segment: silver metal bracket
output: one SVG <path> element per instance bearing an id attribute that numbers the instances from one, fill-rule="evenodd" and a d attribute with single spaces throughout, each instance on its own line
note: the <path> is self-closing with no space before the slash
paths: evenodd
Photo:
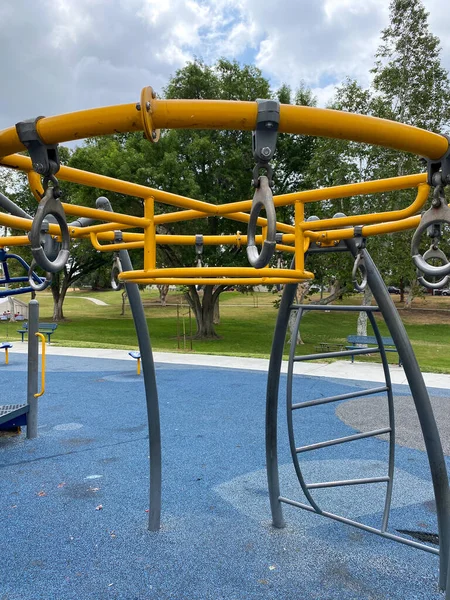
<path id="1" fill-rule="evenodd" d="M 449 141 L 449 146 L 446 152 L 443 156 L 436 160 L 430 159 L 425 159 L 427 166 L 427 183 L 432 186 L 444 185 L 450 185 L 450 137 L 446 135 L 442 135 Z"/>
<path id="2" fill-rule="evenodd" d="M 259 171 L 262 168 L 266 168 L 270 186 L 272 184 L 272 170 L 269 164 L 274 155 L 276 146 L 279 122 L 280 114 L 280 102 L 272 100 L 257 99 L 258 109 L 256 124 L 255 129 L 252 133 L 252 149 L 256 164 L 253 173 L 253 185 L 257 188 Z"/>
<path id="3" fill-rule="evenodd" d="M 34 171 L 39 174 L 47 178 L 54 176 L 60 170 L 60 164 L 58 152 L 58 144 L 45 144 L 37 132 L 37 122 L 44 117 L 40 116 L 36 118 L 22 121 L 16 124 L 16 129 L 20 142 L 25 146 L 29 153 L 32 163 Z"/>

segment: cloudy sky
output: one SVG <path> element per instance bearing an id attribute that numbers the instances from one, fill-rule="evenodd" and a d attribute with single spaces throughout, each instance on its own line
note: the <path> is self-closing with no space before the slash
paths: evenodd
<path id="1" fill-rule="evenodd" d="M 142 86 L 151 85 L 160 93 L 173 73 L 196 55 L 211 64 L 221 56 L 257 65 L 275 88 L 285 81 L 295 89 L 301 80 L 313 89 L 322 107 L 333 94 L 333 89 L 349 75 L 366 86 L 381 31 L 388 23 L 389 0 L 0 0 L 0 51 L 1 57 L 0 130 L 20 120 L 40 115 L 50 115 L 99 106 L 138 101 Z M 441 38 L 443 64 L 450 71 L 450 13 L 447 0 L 424 0 L 432 32 Z"/>

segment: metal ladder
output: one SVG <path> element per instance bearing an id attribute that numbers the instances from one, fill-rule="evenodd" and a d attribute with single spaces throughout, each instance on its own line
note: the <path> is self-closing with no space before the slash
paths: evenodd
<path id="1" fill-rule="evenodd" d="M 439 555 L 439 587 L 447 592 L 446 599 L 450 600 L 450 587 L 447 583 L 447 573 L 449 573 L 450 521 L 450 497 L 448 475 L 439 434 L 431 406 L 428 392 L 406 331 L 378 270 L 366 248 L 359 249 L 353 240 L 345 240 L 346 249 L 356 258 L 360 253 L 364 261 L 368 284 L 379 307 L 352 307 L 309 305 L 296 305 L 294 301 L 297 285 L 287 283 L 283 292 L 274 333 L 268 373 L 266 400 L 266 464 L 269 495 L 273 525 L 279 529 L 285 526 L 282 505 L 288 504 L 406 545 Z M 393 482 L 395 431 L 391 383 L 385 349 L 373 315 L 378 309 L 381 313 L 397 349 L 410 389 L 424 437 L 434 491 L 439 539 L 439 549 L 387 532 Z M 313 354 L 301 357 L 295 355 L 295 347 L 291 347 L 288 369 L 288 418 L 289 443 L 297 477 L 307 502 L 299 502 L 285 497 L 281 494 L 278 458 L 278 402 L 280 378 L 286 333 L 292 310 L 298 309 L 296 330 L 307 307 L 307 310 L 354 311 L 366 310 L 378 343 L 376 348 L 365 348 Z M 300 410 L 355 397 L 382 392 L 386 392 L 389 411 L 389 427 L 297 447 L 293 425 L 293 414 Z M 382 361 L 385 378 L 385 385 L 358 392 L 299 402 L 294 402 L 292 395 L 293 371 L 296 362 L 326 358 L 368 354 L 379 351 Z M 384 434 L 389 434 L 389 456 L 386 476 L 365 478 L 307 483 L 300 468 L 299 455 L 326 447 Z M 313 497 L 314 489 L 387 483 L 383 515 L 380 528 L 370 526 L 322 509 Z"/>
<path id="2" fill-rule="evenodd" d="M 295 471 L 302 490 L 309 503 L 300 507 L 311 509 L 315 512 L 320 514 L 324 512 L 311 494 L 311 490 L 332 487 L 387 483 L 382 521 L 379 533 L 386 532 L 388 524 L 392 495 L 394 472 L 395 446 L 395 428 L 394 407 L 389 367 L 380 332 L 373 313 L 380 310 L 375 306 L 353 306 L 301 305 L 293 304 L 289 309 L 298 311 L 291 339 L 287 376 L 287 418 L 289 443 Z M 304 446 L 297 446 L 293 420 L 293 413 L 298 410 L 336 402 L 386 392 L 389 415 L 389 427 L 382 428 L 371 431 L 350 435 L 335 439 L 327 440 Z M 301 402 L 294 402 L 293 395 L 293 379 L 295 363 L 334 357 L 346 357 L 354 354 L 361 355 L 379 353 L 382 361 L 386 385 L 364 390 Z M 306 452 L 316 451 L 323 448 L 376 436 L 389 433 L 389 453 L 387 475 L 382 477 L 376 477 L 308 483 L 306 483 L 299 461 L 299 455 Z M 378 347 L 365 348 L 332 352 L 327 352 L 297 356 L 295 354 L 297 335 L 300 328 L 301 321 L 306 311 L 326 311 L 331 312 L 358 312 L 362 310 L 366 312 L 378 343 Z M 295 502 L 283 497 L 279 497 L 279 501 L 298 506 L 302 503 Z"/>

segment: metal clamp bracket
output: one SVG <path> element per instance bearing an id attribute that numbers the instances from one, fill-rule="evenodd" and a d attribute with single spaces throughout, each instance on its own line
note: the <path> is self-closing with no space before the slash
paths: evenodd
<path id="1" fill-rule="evenodd" d="M 450 185 L 450 137 L 446 135 L 442 135 L 449 141 L 449 146 L 446 152 L 443 156 L 435 160 L 426 158 L 428 179 L 427 177 L 427 183 L 432 186 L 443 185 Z"/>
<path id="2" fill-rule="evenodd" d="M 253 185 L 257 188 L 259 171 L 262 168 L 266 168 L 270 185 L 272 185 L 272 169 L 268 163 L 274 156 L 276 146 L 280 114 L 280 102 L 272 100 L 257 99 L 258 111 L 255 129 L 252 133 L 252 149 L 256 164 L 253 173 Z"/>
<path id="3" fill-rule="evenodd" d="M 60 170 L 60 162 L 58 152 L 58 144 L 45 144 L 38 134 L 37 127 L 37 122 L 44 117 L 40 116 L 36 118 L 22 121 L 16 124 L 16 129 L 20 142 L 25 146 L 29 153 L 32 163 L 34 171 L 39 174 L 47 178 L 54 176 Z"/>

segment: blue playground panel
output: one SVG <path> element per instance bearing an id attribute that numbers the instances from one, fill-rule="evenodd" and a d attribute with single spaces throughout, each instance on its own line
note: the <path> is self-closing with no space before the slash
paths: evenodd
<path id="1" fill-rule="evenodd" d="M 266 374 L 261 372 L 158 364 L 157 375 L 161 412 L 163 455 L 163 492 L 162 531 L 148 533 L 148 444 L 143 379 L 137 377 L 129 360 L 120 361 L 49 356 L 46 391 L 39 405 L 39 438 L 27 441 L 24 435 L 0 438 L 1 506 L 0 600 L 76 599 L 165 600 L 382 600 L 443 599 L 437 588 L 439 558 L 287 506 L 283 508 L 288 527 L 278 531 L 271 526 L 265 471 L 264 428 Z M 426 453 L 398 446 L 396 479 L 390 528 L 436 533 L 436 525 Z M 387 459 L 387 441 L 368 439 L 315 452 L 302 461 L 311 480 L 377 475 Z M 383 484 L 319 491 L 325 508 L 376 526 L 381 522 Z M 304 444 L 349 434 L 354 431 L 337 418 L 332 404 L 302 411 Z M 19 353 L 2 373 L 3 402 L 22 403 L 26 392 L 26 356 Z M 364 386 L 359 382 L 308 377 L 295 380 L 302 389 L 302 399 L 345 393 Z M 283 495 L 304 501 L 293 471 L 284 423 L 280 436 L 280 458 Z M 408 393 L 404 386 L 395 386 L 396 395 Z"/>

